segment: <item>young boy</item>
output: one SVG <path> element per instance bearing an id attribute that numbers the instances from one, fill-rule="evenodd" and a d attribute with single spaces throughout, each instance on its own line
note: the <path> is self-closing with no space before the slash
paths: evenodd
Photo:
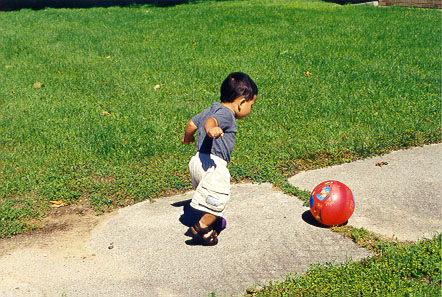
<path id="1" fill-rule="evenodd" d="M 252 107 L 256 101 L 258 90 L 257 86 L 247 74 L 239 72 L 230 74 L 223 82 L 221 86 L 221 103 L 213 102 L 212 106 L 190 119 L 186 125 L 184 137 L 181 142 L 187 144 L 195 141 L 194 134 L 198 130 L 196 146 L 197 152 L 191 159 L 189 163 L 189 169 L 195 193 L 191 202 L 192 207 L 203 212 L 201 219 L 190 228 L 190 232 L 195 240 L 199 241 L 204 245 L 214 245 L 218 243 L 217 232 L 212 226 L 215 221 L 222 218 L 226 204 L 230 195 L 230 175 L 227 165 L 234 147 L 237 130 L 236 125 L 236 119 L 241 119 L 250 114 Z"/>

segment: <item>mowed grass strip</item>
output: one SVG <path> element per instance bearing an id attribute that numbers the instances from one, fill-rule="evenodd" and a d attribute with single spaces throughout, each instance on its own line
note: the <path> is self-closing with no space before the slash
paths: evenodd
<path id="1" fill-rule="evenodd" d="M 422 240 L 415 244 L 405 243 L 386 243 L 378 241 L 374 244 L 374 249 L 377 255 L 371 258 L 358 262 L 349 262 L 339 265 L 328 264 L 324 265 L 312 265 L 311 269 L 304 275 L 294 275 L 287 277 L 285 281 L 270 283 L 260 290 L 248 289 L 248 296 L 352 296 L 421 296 L 436 297 L 441 295 L 441 238 L 440 234 L 430 239 Z"/>
<path id="2" fill-rule="evenodd" d="M 316 1 L 269 1 L 200 2 L 164 8 L 148 6 L 77 9 L 53 9 L 0 12 L 0 204 L 0 237 L 7 237 L 32 227 L 31 220 L 44 216 L 53 200 L 75 205 L 80 200 L 99 212 L 191 188 L 186 164 L 194 151 L 194 145 L 182 146 L 180 141 L 186 121 L 219 98 L 219 85 L 231 71 L 244 71 L 254 79 L 261 91 L 251 116 L 239 122 L 238 137 L 230 168 L 234 182 L 245 179 L 283 184 L 287 176 L 299 170 L 338 163 L 387 152 L 396 149 L 440 141 L 441 45 L 440 11 L 391 7 L 342 6 Z"/>

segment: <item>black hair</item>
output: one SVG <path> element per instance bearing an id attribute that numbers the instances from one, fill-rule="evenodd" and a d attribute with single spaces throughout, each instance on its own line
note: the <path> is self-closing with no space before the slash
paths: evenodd
<path id="1" fill-rule="evenodd" d="M 223 82 L 221 86 L 221 97 L 220 95 L 221 102 L 233 102 L 236 98 L 240 97 L 244 97 L 247 101 L 252 100 L 254 96 L 258 94 L 258 89 L 256 85 L 252 79 L 246 74 L 241 72 L 235 72 L 230 74 Z"/>

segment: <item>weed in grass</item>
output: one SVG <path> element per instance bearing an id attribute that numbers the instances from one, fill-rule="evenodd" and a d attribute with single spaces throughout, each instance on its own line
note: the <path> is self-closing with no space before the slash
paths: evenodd
<path id="1" fill-rule="evenodd" d="M 371 250 L 376 252 L 379 250 L 379 246 L 388 241 L 370 232 L 363 228 L 355 228 L 349 225 L 345 225 L 341 226 L 334 226 L 329 229 L 351 239 L 354 242 L 360 246 Z"/>

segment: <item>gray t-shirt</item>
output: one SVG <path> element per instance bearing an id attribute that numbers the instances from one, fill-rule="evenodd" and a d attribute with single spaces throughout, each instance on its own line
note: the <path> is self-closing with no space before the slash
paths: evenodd
<path id="1" fill-rule="evenodd" d="M 201 153 L 212 154 L 224 159 L 226 162 L 230 162 L 231 154 L 233 150 L 235 142 L 237 130 L 236 121 L 233 111 L 218 102 L 213 102 L 212 106 L 192 118 L 193 123 L 197 126 L 198 129 L 196 145 L 196 149 Z M 204 126 L 206 120 L 211 117 L 216 119 L 219 127 L 223 130 L 224 136 L 213 139 L 207 136 Z"/>

